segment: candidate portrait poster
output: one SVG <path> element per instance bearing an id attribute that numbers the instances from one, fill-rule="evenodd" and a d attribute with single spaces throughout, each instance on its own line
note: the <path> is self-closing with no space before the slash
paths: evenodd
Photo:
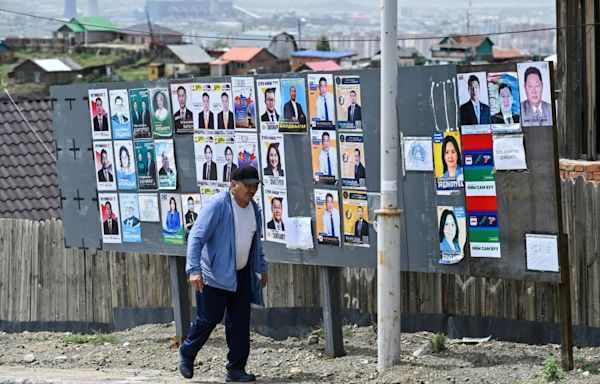
<path id="1" fill-rule="evenodd" d="M 134 148 L 136 163 L 136 168 L 138 176 L 138 189 L 143 190 L 156 190 L 158 187 L 155 156 L 155 148 L 154 141 L 150 140 L 139 140 L 134 142 Z"/>
<path id="2" fill-rule="evenodd" d="M 262 131 L 279 129 L 279 125 L 281 113 L 281 98 L 280 79 L 256 79 L 257 89 L 257 93 L 260 122 L 260 127 Z"/>
<path id="3" fill-rule="evenodd" d="M 319 244 L 324 244 L 328 245 L 341 246 L 341 241 L 340 240 L 342 236 L 341 231 L 339 198 L 337 190 L 314 189 L 314 192 L 316 219 L 317 239 Z"/>
<path id="4" fill-rule="evenodd" d="M 288 217 L 288 209 L 287 192 L 283 189 L 273 188 L 265 186 L 264 189 L 265 202 L 267 211 L 263 213 L 266 221 L 264 229 L 265 233 L 265 240 L 286 244 L 285 233 L 285 227 Z"/>
<path id="5" fill-rule="evenodd" d="M 334 97 L 333 77 L 332 74 L 308 74 L 309 100 L 309 114 L 312 127 L 327 129 L 336 129 L 336 119 L 335 115 L 336 105 Z"/>
<path id="6" fill-rule="evenodd" d="M 548 62 L 534 62 L 518 63 L 517 68 L 520 90 L 520 94 L 521 102 L 520 106 L 521 114 L 521 124 L 523 127 L 534 126 L 549 126 L 553 125 L 553 118 L 550 76 L 550 68 Z"/>
<path id="7" fill-rule="evenodd" d="M 344 245 L 364 247 L 369 247 L 369 232 L 370 234 L 367 195 L 366 191 L 350 190 L 342 190 L 343 224 L 343 229 Z"/>
<path id="8" fill-rule="evenodd" d="M 116 190 L 116 183 L 114 162 L 113 151 L 113 147 L 111 141 L 97 141 L 93 142 L 97 187 L 98 191 Z"/>
<path id="9" fill-rule="evenodd" d="M 340 130 L 362 130 L 362 112 L 361 107 L 362 103 L 360 85 L 360 76 L 356 75 L 335 76 L 335 85 L 338 126 Z"/>
<path id="10" fill-rule="evenodd" d="M 235 138 L 234 134 L 226 133 L 228 134 L 216 135 L 214 137 L 214 150 L 213 159 L 216 164 L 217 176 L 217 181 L 227 183 L 231 182 L 231 177 L 233 173 L 237 168 L 236 160 L 234 155 L 235 147 Z"/>
<path id="11" fill-rule="evenodd" d="M 282 100 L 282 116 L 280 117 L 279 132 L 284 133 L 307 133 L 308 119 L 307 114 L 308 112 L 306 100 L 306 87 L 304 78 L 285 78 L 280 80 Z"/>
<path id="12" fill-rule="evenodd" d="M 184 244 L 184 235 L 185 231 L 183 221 L 182 223 L 181 204 L 180 194 L 164 193 L 160 193 L 160 202 L 161 220 L 163 236 L 163 242 L 166 244 Z"/>
<path id="13" fill-rule="evenodd" d="M 255 131 L 257 126 L 256 103 L 254 81 L 254 77 L 233 77 L 231 78 L 233 101 L 233 111 L 235 119 L 235 129 L 242 131 Z"/>
<path id="14" fill-rule="evenodd" d="M 140 214 L 140 220 L 144 222 L 160 222 L 159 205 L 158 200 L 158 196 L 154 193 L 138 193 L 138 198 Z"/>
<path id="15" fill-rule="evenodd" d="M 438 206 L 437 208 L 439 243 L 440 255 L 439 264 L 458 264 L 464 257 L 464 249 L 466 241 L 466 226 L 465 209 L 461 206 Z"/>
<path id="16" fill-rule="evenodd" d="M 490 133 L 490 110 L 488 97 L 487 80 L 486 72 L 472 72 L 470 73 L 463 73 L 457 74 L 457 81 L 459 104 L 459 110 L 461 130 L 463 134 Z"/>
<path id="17" fill-rule="evenodd" d="M 464 173 L 460 135 L 459 132 L 436 132 L 432 136 L 434 160 L 434 171 L 436 179 L 436 186 L 438 195 L 447 195 L 457 193 L 464 189 Z"/>
<path id="18" fill-rule="evenodd" d="M 362 134 L 354 134 L 340 133 L 339 137 L 341 158 L 340 169 L 341 167 L 341 179 L 342 187 L 349 187 L 353 188 L 366 189 L 366 171 L 365 164 L 364 143 Z"/>
<path id="19" fill-rule="evenodd" d="M 114 152 L 116 155 L 116 165 L 117 185 L 119 190 L 135 190 L 137 187 L 136 173 L 135 158 L 135 153 L 133 147 L 133 142 L 129 140 L 113 140 Z"/>
<path id="20" fill-rule="evenodd" d="M 493 133 L 509 133 L 521 131 L 520 120 L 520 102 L 518 81 L 516 72 L 501 72 L 497 73 L 488 73 L 488 85 L 490 108 L 490 122 Z"/>
<path id="21" fill-rule="evenodd" d="M 265 186 L 285 188 L 286 184 L 285 172 L 286 168 L 285 161 L 284 138 L 283 134 L 274 133 L 272 134 L 265 134 L 261 135 L 261 154 L 262 152 L 261 166 L 263 178 L 263 182 Z"/>
<path id="22" fill-rule="evenodd" d="M 191 229 L 198 217 L 199 212 L 202 205 L 201 195 L 198 193 L 194 193 L 192 194 L 181 194 L 181 199 L 183 206 L 182 210 L 183 214 L 185 234 L 185 240 L 187 241 Z"/>
<path id="23" fill-rule="evenodd" d="M 121 243 L 121 231 L 119 221 L 119 203 L 116 193 L 98 193 L 98 199 L 100 207 L 100 218 L 103 243 Z"/>
<path id="24" fill-rule="evenodd" d="M 131 114 L 133 133 L 133 138 L 136 139 L 152 138 L 151 123 L 150 100 L 150 94 L 148 89 L 131 89 L 129 92 L 130 105 L 131 109 Z"/>
<path id="25" fill-rule="evenodd" d="M 112 138 L 116 140 L 124 140 L 132 138 L 132 124 L 130 111 L 128 91 L 124 89 L 109 90 L 110 108 L 111 115 L 110 124 L 112 128 Z"/>
<path id="26" fill-rule="evenodd" d="M 196 179 L 199 186 L 201 181 L 206 182 L 212 182 L 216 183 L 218 180 L 218 175 L 217 164 L 215 160 L 216 144 L 215 135 L 209 134 L 204 134 L 194 133 L 194 153 L 196 173 Z"/>
<path id="27" fill-rule="evenodd" d="M 192 104 L 192 100 L 191 83 L 179 83 L 177 84 L 171 84 L 170 88 L 171 90 L 172 112 L 173 116 L 173 125 L 175 132 L 179 134 L 188 133 L 193 133 L 194 127 L 194 114 Z"/>
<path id="28" fill-rule="evenodd" d="M 316 185 L 336 185 L 339 179 L 338 162 L 336 131 L 332 130 L 311 130 L 311 153 L 313 169 L 313 178 Z"/>
<path id="29" fill-rule="evenodd" d="M 155 161 L 157 168 L 159 189 L 176 189 L 177 183 L 177 174 L 175 154 L 173 140 L 171 139 L 165 139 L 163 140 L 155 140 L 155 147 L 156 161 Z"/>
<path id="30" fill-rule="evenodd" d="M 172 129 L 172 121 L 169 98 L 169 90 L 165 88 L 155 88 L 150 90 L 151 103 L 152 131 L 154 138 L 160 138 L 171 137 L 173 132 Z"/>
<path id="31" fill-rule="evenodd" d="M 93 135 L 92 136 L 94 140 L 111 139 L 111 134 L 110 123 L 109 119 L 110 115 L 109 108 L 109 98 L 107 89 L 92 89 L 88 91 L 90 107 L 90 115 L 92 131 Z"/>
<path id="32" fill-rule="evenodd" d="M 137 243 L 141 242 L 141 224 L 138 200 L 138 195 L 130 193 L 121 193 L 119 196 L 121 211 L 121 217 L 122 239 L 123 242 Z"/>

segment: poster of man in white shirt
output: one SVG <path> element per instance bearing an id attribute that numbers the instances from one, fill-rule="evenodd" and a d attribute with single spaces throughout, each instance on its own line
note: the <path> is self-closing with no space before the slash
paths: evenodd
<path id="1" fill-rule="evenodd" d="M 317 218 L 316 223 L 317 226 L 318 242 L 320 244 L 339 246 L 341 234 L 339 207 L 339 198 L 337 190 L 333 190 L 315 189 L 315 209 Z"/>
<path id="2" fill-rule="evenodd" d="M 315 184 L 326 185 L 335 185 L 338 181 L 338 167 L 337 148 L 336 131 L 330 130 L 323 131 L 321 130 L 311 130 L 311 148 L 313 163 L 313 175 Z"/>
<path id="3" fill-rule="evenodd" d="M 309 94 L 309 106 L 312 126 L 322 128 L 330 128 L 334 129 L 336 124 L 335 109 L 336 109 L 333 91 L 333 78 L 332 74 L 308 74 Z"/>

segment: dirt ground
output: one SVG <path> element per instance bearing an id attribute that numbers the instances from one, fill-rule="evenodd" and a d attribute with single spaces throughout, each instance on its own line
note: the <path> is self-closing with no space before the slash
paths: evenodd
<path id="1" fill-rule="evenodd" d="M 334 359 L 324 357 L 324 340 L 315 336 L 277 341 L 252 332 L 251 352 L 247 370 L 256 374 L 260 383 L 342 383 L 346 384 L 385 383 L 544 383 L 544 360 L 553 355 L 560 361 L 560 351 L 557 345 L 536 346 L 491 340 L 486 342 L 468 344 L 455 340 L 446 340 L 446 351 L 433 352 L 428 345 L 434 335 L 426 332 L 402 334 L 402 362 L 380 375 L 377 370 L 377 346 L 376 333 L 372 327 L 344 326 L 344 333 L 346 356 Z M 173 346 L 174 324 L 155 324 L 137 327 L 123 332 L 86 336 L 48 332 L 7 334 L 0 332 L 0 384 L 16 383 L 27 384 L 50 383 L 212 383 L 224 381 L 227 348 L 223 326 L 218 327 L 196 359 L 194 379 L 186 380 L 178 375 L 178 351 Z M 600 383 L 600 348 L 583 348 L 574 350 L 576 369 L 566 374 L 556 383 Z"/>

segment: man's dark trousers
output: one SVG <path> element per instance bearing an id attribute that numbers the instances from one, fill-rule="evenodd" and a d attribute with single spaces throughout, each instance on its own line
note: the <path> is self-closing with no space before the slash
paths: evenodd
<path id="1" fill-rule="evenodd" d="M 249 354 L 250 290 L 250 268 L 248 264 L 241 270 L 237 271 L 237 292 L 232 292 L 204 285 L 203 293 L 196 291 L 197 316 L 180 350 L 184 358 L 192 360 L 205 343 L 213 330 L 222 320 L 225 310 L 227 310 L 225 319 L 227 343 L 229 348 L 227 369 L 244 370 L 246 365 Z"/>

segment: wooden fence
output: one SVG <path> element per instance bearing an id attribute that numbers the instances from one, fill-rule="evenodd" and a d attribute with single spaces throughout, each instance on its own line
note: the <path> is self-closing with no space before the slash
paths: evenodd
<path id="1" fill-rule="evenodd" d="M 149 254 L 132 254 L 64 249 L 62 237 L 62 222 L 53 220 L 42 222 L 2 219 L 0 223 L 0 320 L 15 321 L 68 321 L 112 323 L 113 307 L 171 307 L 172 301 L 168 258 Z M 552 284 L 429 273 L 402 273 L 403 299 L 403 312 L 491 316 L 501 318 L 558 322 L 558 290 Z M 574 324 L 600 327 L 600 263 L 598 259 L 600 250 L 600 190 L 592 183 L 585 183 L 581 177 L 575 184 L 569 180 L 562 183 L 564 227 L 569 236 L 569 250 L 571 257 L 572 304 Z M 320 305 L 318 267 L 281 264 L 271 264 L 266 299 L 269 307 L 308 307 Z M 365 313 L 374 313 L 376 309 L 376 273 L 373 269 L 345 268 L 343 272 L 342 289 L 344 307 L 358 309 Z"/>

